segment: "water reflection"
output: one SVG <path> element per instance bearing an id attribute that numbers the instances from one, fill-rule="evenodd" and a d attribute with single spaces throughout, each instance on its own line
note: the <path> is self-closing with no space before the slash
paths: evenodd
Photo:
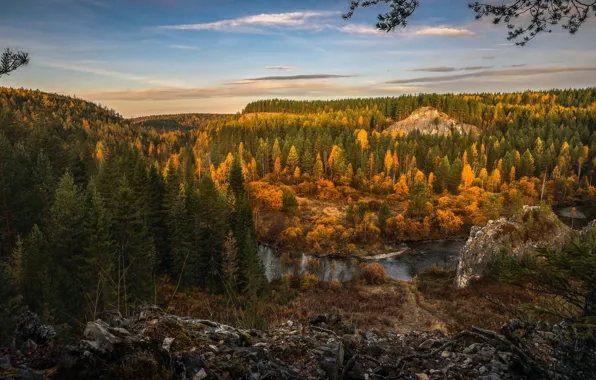
<path id="1" fill-rule="evenodd" d="M 465 242 L 461 241 L 449 241 L 447 242 L 430 242 L 410 244 L 407 252 L 397 257 L 387 258 L 376 260 L 368 260 L 367 262 L 378 262 L 386 268 L 388 276 L 400 280 L 409 281 L 418 273 L 435 265 L 455 267 L 458 261 L 459 253 Z M 265 267 L 266 275 L 269 281 L 279 279 L 285 274 L 300 275 L 309 272 L 316 274 L 320 281 L 329 282 L 335 280 L 342 282 L 349 281 L 361 271 L 359 266 L 362 261 L 354 258 L 328 257 L 318 258 L 320 266 L 311 271 L 307 270 L 309 260 L 317 257 L 310 255 L 304 254 L 290 265 L 282 265 L 280 258 L 272 248 L 265 246 L 259 246 L 259 255 Z"/>

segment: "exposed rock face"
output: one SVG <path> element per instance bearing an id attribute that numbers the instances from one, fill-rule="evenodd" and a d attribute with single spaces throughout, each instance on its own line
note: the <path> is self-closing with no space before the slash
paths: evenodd
<path id="1" fill-rule="evenodd" d="M 468 240 L 460 253 L 460 259 L 457 272 L 456 283 L 457 288 L 466 287 L 472 278 L 484 274 L 488 266 L 497 259 L 505 250 L 508 254 L 519 256 L 530 252 L 539 247 L 561 247 L 570 239 L 573 234 L 572 230 L 559 220 L 553 212 L 539 207 L 524 206 L 521 217 L 503 218 L 491 221 L 484 227 L 473 227 Z"/>
<path id="2" fill-rule="evenodd" d="M 454 119 L 443 113 L 431 107 L 423 107 L 412 113 L 409 117 L 390 126 L 385 132 L 389 133 L 395 131 L 401 131 L 407 134 L 415 130 L 417 130 L 424 134 L 447 135 L 453 130 L 463 134 L 469 133 L 478 134 L 478 128 L 472 125 L 459 123 Z"/>

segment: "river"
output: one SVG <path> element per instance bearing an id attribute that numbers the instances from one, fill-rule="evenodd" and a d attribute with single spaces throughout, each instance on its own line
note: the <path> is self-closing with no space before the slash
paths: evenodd
<path id="1" fill-rule="evenodd" d="M 400 280 L 409 281 L 418 273 L 435 265 L 442 267 L 447 266 L 456 267 L 459 256 L 459 252 L 464 245 L 466 241 L 445 241 L 443 242 L 424 242 L 405 245 L 399 250 L 404 252 L 397 256 L 372 260 L 363 260 L 367 262 L 378 262 L 385 268 L 389 277 Z M 282 265 L 279 255 L 272 248 L 261 245 L 259 249 L 259 256 L 264 265 L 268 281 L 279 279 L 285 274 L 299 275 L 307 272 L 308 261 L 315 258 L 319 260 L 321 266 L 313 271 L 318 277 L 320 281 L 328 282 L 334 280 L 342 282 L 349 281 L 360 272 L 359 264 L 364 261 L 356 258 L 346 258 L 331 256 L 319 257 L 312 255 L 304 254 L 289 265 Z"/>

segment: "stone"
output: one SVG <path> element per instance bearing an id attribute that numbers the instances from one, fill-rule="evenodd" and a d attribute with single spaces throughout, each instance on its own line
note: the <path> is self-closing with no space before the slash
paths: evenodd
<path id="1" fill-rule="evenodd" d="M 13 368 L 12 367 L 9 355 L 8 357 L 6 354 L 5 356 L 0 356 L 0 369 L 5 369 L 5 370 Z"/>
<path id="2" fill-rule="evenodd" d="M 38 344 L 44 344 L 53 341 L 56 336 L 56 330 L 51 326 L 41 324 L 39 317 L 37 314 L 27 311 L 20 315 L 18 324 L 17 325 L 15 331 L 16 338 L 21 342 L 26 342 L 27 340 L 31 340 Z"/>
<path id="3" fill-rule="evenodd" d="M 175 338 L 167 337 L 163 340 L 162 347 L 165 351 L 169 352 L 172 344 L 174 342 Z"/>
<path id="4" fill-rule="evenodd" d="M 204 368 L 201 368 L 195 375 L 193 378 L 193 380 L 202 380 L 206 378 L 207 378 L 207 374 Z"/>
<path id="5" fill-rule="evenodd" d="M 123 341 L 108 330 L 109 326 L 104 322 L 99 320 L 94 322 L 88 322 L 83 334 L 87 341 L 84 346 L 90 349 L 96 350 L 104 354 L 114 351 L 114 346 L 123 343 Z"/>
<path id="6" fill-rule="evenodd" d="M 420 373 L 416 374 L 416 375 L 418 379 L 419 380 L 429 380 L 428 374 L 427 376 L 425 373 Z"/>
<path id="7" fill-rule="evenodd" d="M 514 256 L 520 256 L 530 252 L 539 247 L 557 248 L 563 246 L 573 235 L 572 230 L 561 221 L 554 212 L 537 206 L 524 206 L 521 217 L 503 218 L 489 221 L 484 228 L 473 227 L 468 240 L 460 252 L 460 258 L 457 270 L 456 285 L 459 289 L 466 287 L 472 279 L 484 274 L 488 264 L 497 259 L 504 249 Z M 530 218 L 537 222 L 536 225 L 549 226 L 547 231 L 530 231 L 526 222 Z M 523 240 L 519 236 L 524 236 Z"/>
<path id="8" fill-rule="evenodd" d="M 502 380 L 501 376 L 498 375 L 494 373 L 489 373 L 480 377 L 480 380 Z"/>
<path id="9" fill-rule="evenodd" d="M 420 344 L 418 348 L 424 350 L 429 350 L 433 348 L 438 343 L 436 340 L 432 339 L 427 339 L 429 340 L 425 340 L 422 344 Z"/>
<path id="10" fill-rule="evenodd" d="M 369 341 L 376 341 L 378 340 L 378 336 L 374 333 L 370 331 L 366 331 L 364 334 L 364 338 Z"/>

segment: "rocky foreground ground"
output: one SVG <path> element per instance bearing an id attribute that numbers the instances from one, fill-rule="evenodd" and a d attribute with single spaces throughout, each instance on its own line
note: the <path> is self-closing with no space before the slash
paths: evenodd
<path id="1" fill-rule="evenodd" d="M 134 317 L 123 318 L 117 314 L 105 314 L 101 320 L 87 323 L 83 338 L 76 345 L 60 347 L 52 342 L 56 335 L 52 327 L 41 325 L 34 314 L 26 314 L 17 330 L 15 347 L 0 349 L 0 379 L 177 379 L 184 380 L 221 379 L 479 379 L 489 380 L 510 379 L 594 379 L 594 350 L 585 348 L 577 349 L 567 343 L 574 330 L 569 326 L 561 325 L 539 329 L 526 327 L 520 321 L 511 321 L 497 333 L 481 329 L 473 329 L 448 337 L 439 332 L 416 332 L 408 334 L 384 333 L 358 329 L 336 316 L 320 315 L 302 323 L 289 321 L 278 328 L 267 332 L 238 329 L 210 321 L 174 316 L 153 307 L 141 309 Z"/>

